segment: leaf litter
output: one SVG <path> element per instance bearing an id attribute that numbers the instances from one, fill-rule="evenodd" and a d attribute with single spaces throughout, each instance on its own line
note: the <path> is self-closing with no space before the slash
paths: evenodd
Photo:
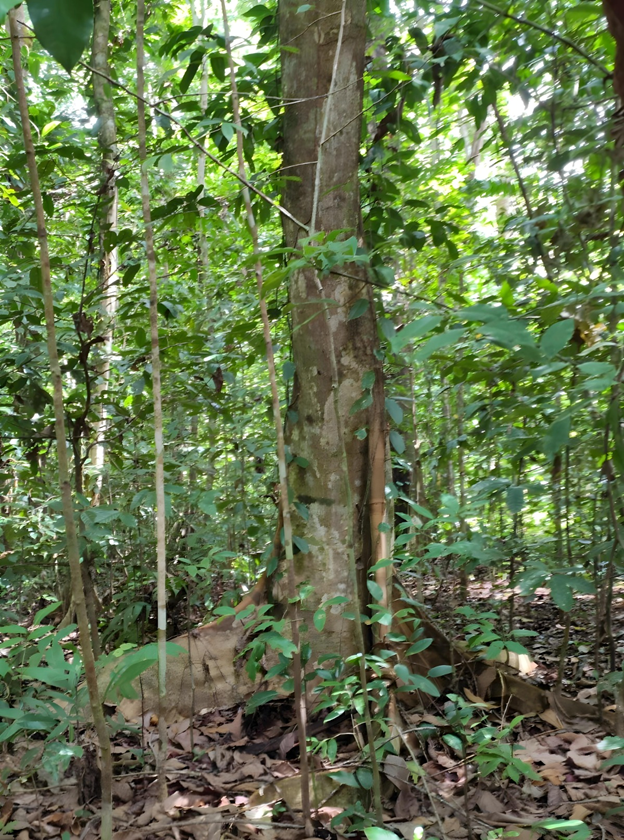
<path id="1" fill-rule="evenodd" d="M 532 827 L 545 820 L 577 821 L 588 829 L 577 836 L 619 840 L 624 836 L 624 775 L 621 764 L 603 765 L 612 753 L 604 747 L 605 730 L 595 718 L 569 718 L 567 701 L 578 703 L 578 709 L 597 704 L 596 686 L 589 677 L 585 651 L 566 664 L 563 687 L 577 696 L 571 699 L 555 690 L 558 612 L 545 596 L 531 606 L 531 629 L 542 630 L 530 649 L 537 667 L 525 668 L 516 679 L 529 687 L 536 683 L 557 698 L 541 709 L 531 708 L 531 693 L 520 723 L 512 732 L 513 755 L 531 767 L 531 778 L 502 778 L 500 772 L 482 775 L 469 746 L 462 754 L 448 735 L 450 730 L 444 714 L 444 696 L 425 708 L 405 691 L 393 696 L 388 717 L 396 754 L 386 753 L 382 764 L 384 827 L 400 838 L 430 837 L 484 840 L 496 836 L 514 836 L 520 840 L 565 836 Z M 156 716 L 147 713 L 131 731 L 117 728 L 113 744 L 115 775 L 113 791 L 116 840 L 254 838 L 265 840 L 303 840 L 296 727 L 289 697 L 268 702 L 248 716 L 240 704 L 229 709 L 209 710 L 169 723 L 167 772 L 169 796 L 164 803 L 157 802 L 154 751 L 157 745 Z M 0 840 L 87 839 L 98 837 L 99 778 L 92 735 L 88 729 L 79 734 L 84 753 L 55 784 L 41 767 L 31 770 L 21 767 L 21 758 L 33 741 L 14 744 L 0 756 Z M 317 836 L 324 839 L 349 833 L 349 821 L 331 823 L 359 800 L 367 807 L 368 790 L 345 781 L 362 762 L 352 717 L 346 715 L 326 725 L 317 721 L 322 737 L 335 737 L 339 748 L 333 765 L 314 753 L 312 796 Z M 498 673 L 496 664 L 490 664 L 460 694 L 476 707 L 488 725 L 501 730 L 510 720 L 509 697 L 499 704 L 490 692 Z M 612 623 L 622 627 L 622 601 Z M 483 593 L 471 593 L 475 604 Z M 523 623 L 521 604 L 517 620 Z"/>

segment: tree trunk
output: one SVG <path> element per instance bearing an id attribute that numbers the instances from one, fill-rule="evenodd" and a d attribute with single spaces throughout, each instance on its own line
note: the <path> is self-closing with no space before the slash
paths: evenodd
<path id="1" fill-rule="evenodd" d="M 297 583 L 310 582 L 315 590 L 304 603 L 303 618 L 310 630 L 312 647 L 316 655 L 334 651 L 345 657 L 359 649 L 355 624 L 343 616 L 343 606 L 330 608 L 322 635 L 314 631 L 309 614 L 324 600 L 339 595 L 355 600 L 348 558 L 353 550 L 360 578 L 364 576 L 374 553 L 380 549 L 371 541 L 369 504 L 374 519 L 380 519 L 379 499 L 372 499 L 373 468 L 383 476 L 385 445 L 380 446 L 378 436 L 385 435 L 382 370 L 375 353 L 378 343 L 372 296 L 365 269 L 349 263 L 322 278 L 322 296 L 314 268 L 295 270 L 290 281 L 293 333 L 293 357 L 296 369 L 291 406 L 288 414 L 287 437 L 293 459 L 289 468 L 289 484 L 297 510 L 293 510 L 293 533 L 306 541 L 310 549 L 295 556 Z M 365 42 L 365 4 L 363 0 L 323 0 L 305 13 L 298 13 L 299 0 L 281 0 L 279 17 L 282 52 L 283 97 L 286 104 L 284 123 L 284 167 L 289 176 L 284 189 L 283 204 L 292 215 L 318 232 L 341 231 L 340 238 L 361 234 L 358 164 L 362 109 Z M 352 414 L 352 406 L 363 395 L 362 376 L 371 370 L 376 380 L 370 390 L 370 405 Z M 286 219 L 284 229 L 287 246 L 295 247 L 305 232 Z M 365 299 L 370 304 L 362 316 L 349 321 L 349 311 L 357 299 Z M 285 576 L 278 576 L 273 592 L 279 602 L 286 603 Z M 369 433 L 362 439 L 354 435 L 357 430 L 366 428 Z M 367 592 L 362 578 L 357 591 Z"/>

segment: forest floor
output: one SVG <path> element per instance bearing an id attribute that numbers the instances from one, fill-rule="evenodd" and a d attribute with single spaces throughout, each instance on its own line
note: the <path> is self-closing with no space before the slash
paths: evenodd
<path id="1" fill-rule="evenodd" d="M 398 698 L 395 710 L 404 733 L 411 732 L 410 753 L 388 754 L 382 765 L 385 827 L 406 840 L 466 838 L 478 840 L 570 837 L 574 826 L 581 831 L 573 837 L 621 840 L 624 836 L 624 770 L 621 765 L 602 766 L 609 753 L 599 747 L 606 733 L 594 720 L 579 718 L 565 726 L 548 714 L 526 716 L 500 744 L 514 742 L 513 755 L 531 766 L 535 778 L 505 779 L 500 769 L 484 776 L 483 757 L 473 744 L 458 749 L 441 697 L 426 709 L 409 707 Z M 242 708 L 199 712 L 192 723 L 188 718 L 170 725 L 167 770 L 170 796 L 164 804 L 157 801 L 153 753 L 157 737 L 154 718 L 117 732 L 114 738 L 116 840 L 259 838 L 266 840 L 301 840 L 305 835 L 299 827 L 301 807 L 294 716 L 290 699 L 279 699 L 246 716 Z M 90 731 L 80 733 L 85 753 L 56 785 L 41 767 L 24 769 L 21 760 L 36 740 L 4 747 L 0 757 L 0 838 L 82 840 L 99 837 L 98 822 L 93 816 L 98 806 L 98 777 Z M 349 830 L 347 821 L 337 829 L 329 824 L 345 809 L 368 800 L 368 791 L 358 786 L 358 737 L 348 716 L 328 724 L 316 737 L 337 739 L 338 753 L 332 767 L 317 754 L 312 756 L 316 836 L 324 839 Z M 547 590 L 538 590 L 531 603 L 515 598 L 515 624 L 539 633 L 525 641 L 537 664 L 525 679 L 549 689 L 556 685 L 564 623 Z M 597 703 L 594 654 L 595 622 L 593 599 L 578 599 L 574 610 L 562 687 L 564 693 L 592 705 Z M 509 590 L 483 581 L 470 583 L 467 603 L 482 612 L 509 610 Z M 466 736 L 475 731 L 476 722 L 501 734 L 514 714 L 486 702 L 476 707 L 465 729 Z M 615 599 L 612 626 L 619 666 L 624 652 L 624 597 Z M 547 820 L 583 821 L 551 832 L 531 826 Z M 427 580 L 423 590 L 427 601 L 433 601 L 439 584 Z M 450 590 L 437 595 L 433 609 L 453 602 Z M 442 611 L 436 616 L 448 632 L 452 616 Z M 466 700 L 479 703 L 468 690 Z"/>

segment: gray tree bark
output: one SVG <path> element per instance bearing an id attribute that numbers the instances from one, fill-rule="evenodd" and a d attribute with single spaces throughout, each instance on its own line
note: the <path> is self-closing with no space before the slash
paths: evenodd
<path id="1" fill-rule="evenodd" d="M 379 550 L 379 531 L 371 536 L 370 522 L 383 518 L 383 477 L 381 499 L 371 497 L 371 488 L 379 488 L 385 458 L 385 421 L 381 365 L 376 356 L 378 342 L 372 295 L 366 270 L 350 263 L 321 278 L 326 305 L 321 302 L 315 269 L 297 270 L 291 277 L 293 359 L 296 366 L 293 395 L 287 422 L 287 438 L 293 458 L 289 468 L 289 485 L 299 512 L 293 511 L 293 533 L 305 539 L 311 550 L 295 555 L 297 583 L 310 582 L 315 591 L 304 603 L 303 617 L 309 628 L 314 655 L 335 652 L 346 657 L 359 649 L 355 622 L 345 619 L 343 606 L 330 607 L 323 633 L 315 633 L 309 614 L 326 599 L 342 594 L 352 601 L 346 609 L 353 611 L 355 594 L 348 558 L 352 547 L 358 569 L 360 598 L 366 592 L 365 577 L 372 558 Z M 360 196 L 358 178 L 366 28 L 365 0 L 322 0 L 298 15 L 299 0 L 281 0 L 279 13 L 284 105 L 284 186 L 282 203 L 291 214 L 317 232 L 342 231 L 341 238 L 357 235 L 361 243 Z M 362 376 L 369 371 L 375 372 L 371 406 L 352 414 L 352 406 L 362 395 Z M 283 227 L 287 245 L 295 248 L 306 232 L 287 219 Z M 364 298 L 370 305 L 359 319 L 347 319 L 355 300 Z M 285 578 L 278 575 L 273 594 L 282 604 L 286 602 Z M 369 431 L 363 440 L 354 434 L 363 427 Z M 328 97 L 333 78 L 333 94 Z"/>

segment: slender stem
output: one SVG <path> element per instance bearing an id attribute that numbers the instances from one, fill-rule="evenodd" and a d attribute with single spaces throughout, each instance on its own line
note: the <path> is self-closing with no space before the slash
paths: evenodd
<path id="1" fill-rule="evenodd" d="M 76 612 L 83 660 L 91 710 L 100 748 L 102 801 L 100 835 L 103 840 L 112 840 L 112 757 L 109 735 L 103 713 L 97 681 L 96 669 L 87 614 L 69 471 L 62 378 L 56 339 L 54 304 L 46 222 L 33 140 L 30 125 L 29 110 L 21 61 L 19 31 L 15 8 L 8 13 L 14 73 L 30 182 L 35 207 L 47 337 L 47 345 L 52 382 L 59 479 L 66 536 L 67 551 L 72 583 L 72 595 Z"/>
<path id="2" fill-rule="evenodd" d="M 288 612 L 291 628 L 292 640 L 295 647 L 293 654 L 293 682 L 296 718 L 300 749 L 300 764 L 302 811 L 308 836 L 313 834 L 310 805 L 310 777 L 307 750 L 307 738 L 306 731 L 307 719 L 306 698 L 303 686 L 299 621 L 299 610 L 296 583 L 285 442 L 281 414 L 281 409 L 270 323 L 263 291 L 263 273 L 258 229 L 251 201 L 244 159 L 242 127 L 235 67 L 232 52 L 228 17 L 225 0 L 221 0 L 225 42 L 228 59 L 234 121 L 236 129 L 238 168 L 238 177 L 243 186 L 242 191 L 255 258 L 255 270 L 267 358 L 276 435 L 280 492 L 280 503 L 283 520 L 284 546 L 286 558 L 288 593 Z"/>
<path id="3" fill-rule="evenodd" d="M 145 55 L 144 44 L 145 0 L 137 0 L 137 33 L 136 38 L 137 60 L 137 108 L 142 210 L 150 292 L 150 319 L 152 384 L 154 411 L 155 466 L 157 565 L 157 602 L 158 686 L 159 708 L 158 732 L 159 736 L 158 765 L 158 791 L 161 802 L 167 798 L 167 784 L 165 770 L 167 751 L 167 729 L 164 711 L 166 704 L 166 533 L 165 528 L 166 508 L 164 484 L 164 451 L 162 405 L 161 368 L 158 328 L 158 291 L 157 268 L 151 212 L 149 183 L 146 164 L 147 156 L 145 103 L 144 94 L 145 83 L 144 74 Z"/>

